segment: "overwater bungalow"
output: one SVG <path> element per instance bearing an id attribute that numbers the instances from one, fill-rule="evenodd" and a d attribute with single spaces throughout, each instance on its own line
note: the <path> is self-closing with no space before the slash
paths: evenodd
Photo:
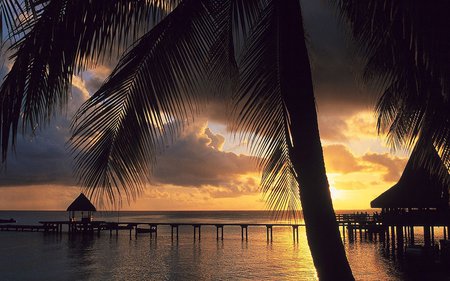
<path id="1" fill-rule="evenodd" d="M 405 239 L 408 245 L 415 245 L 414 233 L 414 229 L 418 227 L 423 228 L 424 238 L 424 247 L 435 245 L 434 236 L 435 227 L 443 227 L 443 240 L 448 239 L 449 228 L 450 224 L 449 197 L 449 189 L 450 177 L 447 169 L 440 159 L 436 151 L 432 149 L 432 163 L 441 163 L 430 173 L 429 169 L 415 164 L 414 157 L 410 158 L 398 182 L 371 202 L 371 208 L 382 208 L 380 220 L 385 228 L 387 237 L 390 237 L 394 246 L 395 237 L 397 237 L 397 247 L 402 250 Z M 436 177 L 437 174 L 445 176 Z"/>

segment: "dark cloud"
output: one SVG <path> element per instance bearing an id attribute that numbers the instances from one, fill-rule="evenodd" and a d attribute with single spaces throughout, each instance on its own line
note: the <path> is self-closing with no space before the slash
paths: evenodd
<path id="1" fill-rule="evenodd" d="M 41 128 L 37 128 L 34 135 L 30 133 L 23 136 L 19 135 L 17 139 L 16 149 L 16 153 L 9 153 L 8 159 L 6 164 L 0 172 L 0 187 L 43 184 L 75 185 L 75 181 L 72 171 L 72 164 L 70 154 L 66 148 L 66 143 L 70 136 L 70 119 L 72 115 L 85 99 L 86 97 L 85 89 L 73 87 L 72 93 L 66 113 L 56 116 L 49 125 Z"/>
<path id="2" fill-rule="evenodd" d="M 352 47 L 346 41 L 344 33 L 340 27 L 331 8 L 319 1 L 302 1 L 305 25 L 309 42 L 309 48 L 313 71 L 321 134 L 322 138 L 333 141 L 346 142 L 349 137 L 344 133 L 349 129 L 345 119 L 362 109 L 370 108 L 374 97 L 359 88 L 353 74 L 360 72 L 361 67 L 358 58 L 352 55 Z M 154 172 L 154 182 L 159 185 L 165 184 L 186 187 L 204 188 L 214 197 L 232 197 L 253 192 L 258 188 L 258 181 L 252 176 L 241 176 L 246 173 L 251 174 L 256 172 L 253 160 L 248 156 L 222 151 L 224 138 L 207 128 L 195 127 L 186 133 L 163 154 L 158 159 L 158 164 Z M 36 136 L 18 137 L 17 155 L 9 157 L 7 170 L 0 173 L 0 186 L 43 184 L 54 183 L 69 185 L 74 183 L 71 166 L 71 158 L 66 149 L 65 144 L 70 135 L 69 128 L 70 118 L 86 96 L 81 87 L 75 89 L 66 115 L 55 118 L 51 125 L 36 132 Z M 389 171 L 384 178 L 392 179 L 401 172 L 400 164 L 386 155 L 368 154 L 361 159 L 355 156 L 343 145 L 324 147 L 328 170 L 343 173 L 349 173 L 366 169 L 367 162 L 385 166 Z M 115 65 L 116 59 L 112 59 L 101 66 L 84 74 L 83 86 L 92 94 L 99 88 Z M 227 123 L 227 106 L 222 97 L 210 101 L 205 113 L 210 120 L 220 123 Z M 357 186 L 356 182 L 349 186 Z"/>
<path id="3" fill-rule="evenodd" d="M 353 43 L 345 33 L 345 29 L 339 21 L 334 10 L 328 1 L 308 1 L 304 0 L 302 4 L 305 29 L 307 34 L 308 46 L 315 88 L 315 93 L 320 114 L 330 114 L 346 116 L 362 109 L 372 108 L 375 99 L 374 95 L 361 87 L 362 84 L 357 82 L 356 77 L 359 77 L 362 70 L 362 65 L 361 60 L 355 53 Z"/>
<path id="4" fill-rule="evenodd" d="M 164 184 L 169 184 L 188 187 L 196 187 L 215 186 L 227 188 L 229 193 L 232 188 L 236 191 L 241 190 L 245 190 L 243 183 L 249 179 L 245 177 L 240 181 L 239 177 L 245 174 L 256 173 L 255 162 L 251 157 L 243 155 L 238 155 L 234 153 L 221 151 L 220 148 L 223 144 L 223 136 L 212 133 L 209 128 L 194 126 L 189 133 L 185 134 L 165 152 L 162 156 L 158 157 L 157 164 L 154 174 L 154 179 L 155 183 Z"/>

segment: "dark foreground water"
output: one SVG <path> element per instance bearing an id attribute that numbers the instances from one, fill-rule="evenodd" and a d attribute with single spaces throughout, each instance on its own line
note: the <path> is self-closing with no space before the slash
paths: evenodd
<path id="1" fill-rule="evenodd" d="M 181 226 L 179 241 L 171 242 L 170 227 L 159 226 L 157 240 L 151 239 L 148 234 L 140 234 L 138 238 L 130 240 L 128 231 L 122 231 L 118 237 L 109 235 L 108 231 L 102 232 L 101 236 L 73 236 L 38 233 L 0 232 L 0 280 L 244 280 L 317 280 L 311 257 L 307 245 L 304 227 L 300 229 L 300 243 L 293 243 L 291 227 L 274 227 L 274 240 L 270 244 L 266 240 L 266 227 L 249 227 L 249 241 L 241 241 L 240 227 L 224 227 L 224 240 L 216 241 L 216 227 L 202 227 L 202 241 L 193 240 L 193 226 Z M 450 280 L 450 271 L 441 265 L 434 263 L 407 263 L 394 257 L 380 242 L 362 242 L 350 243 L 346 241 L 345 246 L 356 280 Z M 118 221 L 226 223 L 266 223 L 273 222 L 265 212 L 122 212 L 118 218 L 117 213 L 98 213 L 95 219 Z M 39 220 L 58 220 L 67 218 L 67 212 L 12 212 L 0 211 L 0 218 L 15 218 L 19 223 L 26 224 L 35 223 Z"/>

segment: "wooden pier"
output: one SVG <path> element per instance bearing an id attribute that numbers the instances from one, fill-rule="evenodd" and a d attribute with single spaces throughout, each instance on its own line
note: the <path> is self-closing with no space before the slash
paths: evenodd
<path id="1" fill-rule="evenodd" d="M 268 242 L 273 242 L 274 236 L 275 228 L 284 227 L 290 227 L 292 230 L 292 236 L 294 243 L 299 243 L 299 228 L 306 226 L 302 224 L 276 223 L 207 223 L 185 222 L 176 223 L 172 222 L 122 222 L 92 221 L 88 220 L 80 221 L 67 220 L 69 221 L 40 221 L 38 226 L 27 225 L 16 225 L 12 224 L 6 225 L 0 225 L 0 231 L 39 231 L 59 233 L 67 232 L 71 235 L 78 234 L 90 234 L 97 233 L 99 236 L 102 231 L 109 231 L 110 237 L 114 234 L 118 236 L 119 231 L 128 231 L 130 239 L 134 236 L 137 240 L 139 234 L 148 234 L 152 237 L 157 237 L 159 227 L 170 227 L 170 233 L 172 241 L 179 239 L 179 227 L 192 227 L 194 240 L 201 240 L 202 236 L 202 228 L 207 227 L 215 227 L 216 231 L 216 240 L 224 240 L 224 227 L 240 227 L 241 233 L 241 241 L 249 241 L 249 228 L 264 227 L 266 230 L 266 238 Z M 339 227 L 342 227 L 342 234 L 344 239 L 348 235 L 350 241 L 354 241 L 358 230 L 361 238 L 363 232 L 366 238 L 381 233 L 379 230 L 380 226 L 373 216 L 366 214 L 356 214 L 341 214 L 336 216 Z"/>
<path id="2" fill-rule="evenodd" d="M 90 235 L 95 234 L 99 236 L 104 232 L 109 232 L 109 236 L 118 236 L 119 231 L 126 231 L 131 239 L 137 239 L 141 235 L 149 235 L 151 239 L 157 238 L 160 227 L 170 227 L 170 236 L 172 241 L 178 241 L 180 236 L 179 227 L 192 228 L 194 241 L 200 241 L 202 237 L 202 229 L 206 227 L 213 227 L 216 231 L 215 237 L 217 241 L 226 239 L 223 228 L 234 227 L 240 227 L 241 241 L 249 241 L 249 228 L 265 228 L 267 243 L 273 242 L 276 228 L 287 227 L 292 228 L 292 238 L 294 243 L 299 243 L 299 228 L 304 227 L 304 224 L 275 223 L 219 223 L 175 222 L 120 222 L 98 221 L 69 221 L 39 221 L 40 225 L 0 224 L 0 231 L 30 231 L 62 234 L 64 231 L 70 235 Z M 344 243 L 352 243 L 358 241 L 378 241 L 393 249 L 397 249 L 401 252 L 409 246 L 417 245 L 415 235 L 419 227 L 424 227 L 424 241 L 426 247 L 436 245 L 440 239 L 446 240 L 449 236 L 450 215 L 443 217 L 436 223 L 435 213 L 430 212 L 428 216 L 418 216 L 412 211 L 410 212 L 387 212 L 371 214 L 365 213 L 338 214 L 336 218 Z M 435 227 L 444 227 L 444 237 L 435 237 Z"/>
<path id="3" fill-rule="evenodd" d="M 42 225 L 32 225 L 12 224 L 0 224 L 0 231 L 9 231 L 28 232 L 37 232 L 41 231 L 46 232 L 57 232 L 57 229 L 54 227 Z"/>

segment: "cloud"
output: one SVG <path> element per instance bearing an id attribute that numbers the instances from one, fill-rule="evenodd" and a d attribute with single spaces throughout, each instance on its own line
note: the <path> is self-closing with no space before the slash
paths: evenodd
<path id="1" fill-rule="evenodd" d="M 225 142 L 225 138 L 221 135 L 212 133 L 210 129 L 208 128 L 206 128 L 204 132 L 204 133 L 210 140 L 210 144 L 209 142 L 208 146 L 217 150 L 221 151 Z"/>
<path id="2" fill-rule="evenodd" d="M 100 88 L 107 78 L 112 71 L 112 70 L 114 66 L 109 64 L 107 65 L 100 65 L 93 69 L 91 69 L 87 71 L 83 74 L 83 77 L 86 82 L 85 81 L 86 88 L 91 94 L 91 95 Z"/>
<path id="3" fill-rule="evenodd" d="M 324 152 L 324 156 L 327 170 L 331 173 L 345 173 L 343 174 L 350 173 L 360 171 L 364 169 L 364 165 L 360 163 L 359 159 L 356 158 L 349 150 L 346 146 L 338 144 L 334 145 L 324 146 L 323 150 Z"/>
<path id="4" fill-rule="evenodd" d="M 365 189 L 370 187 L 371 186 L 367 183 L 359 181 L 355 181 L 337 180 L 334 182 L 334 186 L 336 189 L 343 190 L 360 190 Z"/>
<path id="5" fill-rule="evenodd" d="M 345 120 L 341 116 L 319 115 L 318 118 L 321 139 L 329 141 L 347 142 L 349 139 L 346 133 L 348 130 L 348 126 Z"/>
<path id="6" fill-rule="evenodd" d="M 257 174 L 256 164 L 252 157 L 245 155 L 239 155 L 232 152 L 221 151 L 224 143 L 224 137 L 218 134 L 214 134 L 204 123 L 194 125 L 180 137 L 180 139 L 167 149 L 164 154 L 158 157 L 153 179 L 153 184 L 162 185 L 166 184 L 192 188 L 203 188 L 209 192 L 212 196 L 236 196 L 249 193 L 254 192 L 258 189 L 258 182 L 254 179 Z"/>
<path id="7" fill-rule="evenodd" d="M 81 79 L 75 77 L 72 89 L 72 94 L 67 107 L 67 112 L 53 118 L 49 125 L 37 129 L 34 134 L 29 133 L 23 136 L 19 135 L 17 139 L 15 153 L 9 153 L 7 163 L 0 172 L 0 187 L 13 186 L 52 184 L 65 185 L 74 185 L 76 182 L 73 176 L 71 157 L 67 149 L 66 144 L 70 136 L 70 124 L 72 115 L 88 97 L 88 93 Z"/>
<path id="8" fill-rule="evenodd" d="M 65 186 L 44 184 L 42 185 L 32 185 L 24 187 L 20 187 L 0 188 L 0 205 L 3 210 L 65 210 L 74 199 L 79 195 L 80 191 L 79 187 Z"/>
<path id="9" fill-rule="evenodd" d="M 404 159 L 392 156 L 388 153 L 380 154 L 371 153 L 367 153 L 361 158 L 365 161 L 384 167 L 387 170 L 383 177 L 384 180 L 390 182 L 398 181 L 405 166 L 408 159 Z"/>

